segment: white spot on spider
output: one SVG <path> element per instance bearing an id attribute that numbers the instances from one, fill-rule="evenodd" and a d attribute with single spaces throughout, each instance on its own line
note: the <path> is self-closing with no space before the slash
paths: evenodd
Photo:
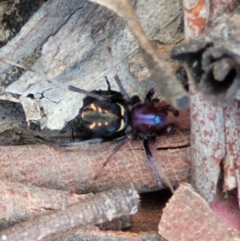
<path id="1" fill-rule="evenodd" d="M 97 125 L 96 124 L 94 121 L 89 127 L 91 129 L 95 129 L 93 128 Z"/>
<path id="2" fill-rule="evenodd" d="M 137 205 L 133 207 L 132 208 L 130 212 L 130 214 L 135 214 L 136 213 L 138 209 Z"/>
<path id="3" fill-rule="evenodd" d="M 91 110 L 92 108 L 95 112 L 97 108 L 96 107 L 94 104 L 91 104 L 90 106 Z"/>
<path id="4" fill-rule="evenodd" d="M 172 126 L 169 126 L 167 129 L 168 134 L 170 131 L 171 133 L 172 127 Z"/>
<path id="5" fill-rule="evenodd" d="M 196 61 L 192 64 L 192 68 L 194 68 L 198 65 L 198 61 Z"/>

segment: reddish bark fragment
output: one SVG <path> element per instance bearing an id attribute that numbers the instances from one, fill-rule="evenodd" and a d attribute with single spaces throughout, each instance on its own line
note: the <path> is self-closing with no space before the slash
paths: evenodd
<path id="1" fill-rule="evenodd" d="M 236 0 L 212 0 L 211 3 L 211 12 L 212 16 L 210 16 L 211 19 L 215 19 L 215 18 L 220 16 L 224 13 L 233 10 L 238 5 L 238 1 Z"/>
<path id="2" fill-rule="evenodd" d="M 197 36 L 203 33 L 208 22 L 213 20 L 220 16 L 225 12 L 232 10 L 238 5 L 238 1 L 236 0 L 198 0 L 188 1 L 190 0 L 185 0 L 183 1 L 184 9 L 184 14 L 185 32 L 185 36 L 186 40 L 192 39 Z"/>
<path id="3" fill-rule="evenodd" d="M 220 172 L 220 168 L 219 164 L 223 159 L 225 155 L 225 149 L 224 145 L 225 141 L 224 128 L 224 123 L 222 107 L 215 107 L 210 105 L 206 108 L 206 100 L 198 94 L 194 94 L 192 97 L 192 127 L 191 131 L 192 141 L 192 177 L 192 182 L 197 191 L 208 201 L 211 202 L 217 190 L 217 184 Z M 215 121 L 208 119 L 214 116 Z M 212 133 L 208 135 L 205 133 Z"/>
<path id="4" fill-rule="evenodd" d="M 55 189 L 67 190 L 74 189 L 79 193 L 101 190 L 127 183 L 133 183 L 138 191 L 147 191 L 160 189 L 163 187 L 148 163 L 141 142 L 132 141 L 125 145 L 120 152 L 116 153 L 102 170 L 97 180 L 93 179 L 116 144 L 108 143 L 91 147 L 87 149 L 79 148 L 55 148 L 45 145 L 23 146 L 13 147 L 15 146 L 8 146 L 0 147 L 1 154 L 0 161 L 1 168 L 0 179 L 17 182 L 28 183 L 33 185 Z M 181 131 L 182 135 L 176 132 L 172 135 L 159 137 L 159 142 L 154 143 L 151 147 L 153 153 L 160 168 L 165 166 L 169 169 L 163 170 L 170 180 L 178 181 L 187 180 L 190 168 L 190 155 L 188 147 L 189 145 L 189 135 Z M 156 148 L 163 148 L 168 150 L 156 150 Z M 179 149 L 172 149 L 171 146 Z"/>
<path id="5" fill-rule="evenodd" d="M 63 241 L 80 241 L 78 240 L 85 241 L 90 241 L 88 240 L 95 241 L 109 241 L 107 240 L 116 241 L 144 241 L 148 240 L 155 241 L 167 241 L 161 237 L 156 233 L 158 232 L 143 232 L 135 233 L 131 232 L 111 231 L 104 231 L 90 230 L 86 228 L 82 229 L 78 229 L 76 232 L 72 232 L 66 233 L 60 236 L 59 234 L 57 237 L 59 239 L 51 239 L 53 238 L 44 239 L 44 241 L 54 241 L 58 240 Z"/>
<path id="6" fill-rule="evenodd" d="M 237 101 L 235 101 L 232 106 L 229 106 L 224 109 L 225 128 L 226 142 L 226 157 L 225 155 L 223 166 L 224 164 L 224 189 L 227 190 L 231 190 L 237 187 L 238 185 L 237 180 L 239 179 L 239 175 L 240 151 L 240 144 L 239 135 L 240 131 L 239 120 L 238 112 L 240 111 Z"/>
<path id="7" fill-rule="evenodd" d="M 1 154 L 0 159 L 1 170 L 0 175 L 0 180 L 6 180 L 16 182 L 20 182 L 54 189 L 69 190 L 73 189 L 79 193 L 85 193 L 94 191 L 98 191 L 126 183 L 133 183 L 135 187 L 139 192 L 163 189 L 163 185 L 159 181 L 148 163 L 147 159 L 143 150 L 143 146 L 141 141 L 130 141 L 117 153 L 112 157 L 106 166 L 102 170 L 97 180 L 93 179 L 116 144 L 112 142 L 99 145 L 95 145 L 85 148 L 81 147 L 73 148 L 55 148 L 45 145 L 21 146 L 8 146 L 0 147 Z M 180 182 L 188 179 L 190 167 L 190 153 L 189 149 L 190 143 L 189 131 L 176 129 L 176 131 L 168 135 L 160 135 L 155 142 L 151 142 L 151 149 L 159 166 L 172 182 Z M 180 116 L 177 118 L 170 115 L 170 121 L 176 124 L 179 129 L 189 129 L 189 111 L 180 112 Z"/>
<path id="8" fill-rule="evenodd" d="M 212 106 L 207 100 L 202 97 L 200 93 L 196 93 L 192 89 L 191 104 L 191 117 L 192 159 L 193 166 L 192 167 L 192 182 L 197 191 L 209 202 L 212 201 L 217 189 L 217 183 L 220 172 L 219 164 L 225 158 L 225 149 L 227 152 L 227 157 L 228 161 L 227 168 L 229 175 L 229 182 L 233 188 L 234 184 L 234 178 L 231 178 L 231 173 L 233 165 L 229 164 L 230 160 L 236 159 L 236 151 L 233 158 L 233 152 L 230 151 L 232 144 L 228 143 L 226 148 L 225 143 L 232 138 L 225 136 L 224 111 L 221 107 Z M 222 14 L 226 11 L 233 9 L 237 4 L 236 0 L 224 1 L 219 0 L 211 1 L 203 0 L 189 1 L 185 0 L 184 3 L 185 25 L 185 37 L 187 41 L 203 33 L 205 27 L 207 22 L 214 19 Z M 233 107 L 227 107 L 231 109 Z"/>
<path id="9" fill-rule="evenodd" d="M 109 190 L 98 194 L 83 201 L 68 206 L 66 210 L 61 210 L 38 217 L 16 225 L 0 232 L 0 236 L 3 240 L 20 241 L 37 240 L 41 240 L 54 234 L 64 232 L 72 228 L 85 225 L 101 223 L 105 221 L 110 221 L 114 218 L 135 213 L 138 207 L 139 197 L 132 185 L 126 185 L 126 186 Z"/>
<path id="10" fill-rule="evenodd" d="M 39 214 L 41 215 L 48 212 L 52 212 L 58 209 L 67 210 L 67 205 L 76 202 L 82 203 L 80 202 L 86 198 L 89 198 L 94 195 L 77 195 L 73 193 L 65 192 L 61 191 L 22 185 L 18 183 L 0 182 L 0 189 L 2 198 L 0 201 L 0 226 L 5 228 L 9 225 L 11 225 L 17 222 L 26 220 L 28 218 L 33 217 Z M 74 241 L 78 241 L 81 236 L 81 240 L 102 240 L 107 239 L 119 241 L 124 240 L 134 240 L 138 241 L 143 240 L 164 240 L 155 232 L 150 232 L 150 230 L 154 231 L 156 230 L 159 217 L 159 213 L 162 209 L 163 203 L 167 199 L 170 194 L 165 191 L 160 197 L 158 193 L 145 194 L 143 198 L 141 198 L 141 204 L 140 211 L 136 215 L 135 214 L 131 222 L 129 216 L 125 216 L 103 224 L 99 225 L 99 229 L 123 230 L 121 229 L 131 226 L 131 233 L 125 232 L 107 232 L 101 231 L 93 225 L 89 225 L 83 228 L 78 228 L 77 231 L 72 230 L 62 235 L 58 234 L 54 236 L 55 240 Z M 48 238 L 49 241 L 54 239 Z"/>
<path id="11" fill-rule="evenodd" d="M 0 180 L 0 191 L 1 195 L 0 204 L 0 224 L 5 224 L 5 222 L 12 223 L 22 221 L 34 216 L 44 214 L 50 210 L 54 210 L 65 209 L 69 205 L 80 201 L 92 195 L 84 195 L 70 194 L 67 192 L 56 190 L 49 189 L 45 188 L 40 188 L 28 185 L 29 186 L 18 183 L 14 183 Z"/>
<path id="12" fill-rule="evenodd" d="M 185 0 L 183 1 L 184 9 L 184 13 L 185 33 L 185 37 L 187 40 L 191 39 L 200 34 L 203 33 L 208 17 L 209 13 L 208 5 L 208 1 L 206 0 L 199 0 L 191 1 Z"/>
<path id="13" fill-rule="evenodd" d="M 238 240 L 240 237 L 240 233 L 235 230 L 228 227 L 220 219 L 211 209 L 208 205 L 206 201 L 197 194 L 189 184 L 181 184 L 180 186 L 164 209 L 161 221 L 159 225 L 159 232 L 162 236 L 168 240 L 175 241 L 189 241 L 204 240 L 221 241 Z"/>

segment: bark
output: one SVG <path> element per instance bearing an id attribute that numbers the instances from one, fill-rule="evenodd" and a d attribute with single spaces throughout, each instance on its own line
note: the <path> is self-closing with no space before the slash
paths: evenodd
<path id="1" fill-rule="evenodd" d="M 181 185 L 164 209 L 161 221 L 159 227 L 159 233 L 164 236 L 167 240 L 178 241 L 208 240 L 221 241 L 236 240 L 240 238 L 240 233 L 235 230 L 228 227 L 211 209 L 206 201 L 198 194 L 197 194 L 189 184 L 181 184 Z"/>
<path id="2" fill-rule="evenodd" d="M 2 240 L 13 240 L 11 241 L 20 240 L 24 241 L 31 240 L 42 240 L 54 234 L 64 232 L 70 229 L 78 226 L 82 226 L 90 224 L 97 224 L 106 221 L 110 221 L 114 218 L 124 215 L 133 214 L 136 212 L 138 207 L 139 197 L 137 193 L 130 184 L 124 187 L 112 189 L 103 193 L 99 193 L 94 196 L 75 204 L 68 206 L 67 209 L 53 212 L 19 224 L 0 233 Z"/>
<path id="3" fill-rule="evenodd" d="M 7 70 L 12 67 L 12 66 L 5 62 L 5 59 L 12 62 L 17 62 L 30 53 L 36 48 L 44 43 L 52 34 L 57 32 L 60 27 L 66 23 L 69 18 L 77 9 L 81 9 L 85 3 L 82 1 L 69 1 L 69 4 L 67 4 L 63 1 L 58 1 L 57 3 L 53 1 L 49 1 L 48 3 L 43 5 L 38 12 L 32 18 L 21 30 L 21 31 L 14 39 L 1 49 L 0 54 L 1 63 L 0 70 L 1 74 Z M 36 28 L 36 26 L 41 26 L 40 28 Z"/>
<path id="4" fill-rule="evenodd" d="M 0 184 L 1 195 L 0 204 L 0 218 L 1 216 L 0 225 L 1 229 L 9 226 L 36 216 L 45 214 L 53 210 L 57 210 L 64 209 L 71 204 L 75 203 L 80 202 L 85 199 L 92 196 L 92 194 L 84 195 L 79 195 L 69 191 L 69 192 L 59 190 L 55 190 L 46 188 L 39 188 L 35 186 L 26 185 L 16 182 L 2 181 L 1 179 Z"/>
<path id="5" fill-rule="evenodd" d="M 27 183 L 38 186 L 64 190 L 74 189 L 78 193 L 86 193 L 90 191 L 96 191 L 131 182 L 139 192 L 163 189 L 163 183 L 160 183 L 157 177 L 147 161 L 141 142 L 132 141 L 124 146 L 120 152 L 116 153 L 102 170 L 96 180 L 94 178 L 102 167 L 102 164 L 110 153 L 115 144 L 109 143 L 99 145 L 85 149 L 79 148 L 58 148 L 47 145 L 42 145 L 14 146 L 5 146 L 0 148 L 2 154 L 0 159 L 1 167 L 0 179 L 16 182 Z M 189 178 L 190 163 L 189 140 L 189 136 L 188 132 L 176 132 L 168 136 L 159 137 L 157 142 L 151 143 L 151 148 L 158 166 L 170 180 L 175 185 L 180 182 Z"/>
<path id="6" fill-rule="evenodd" d="M 238 155 L 239 149 L 238 141 L 239 137 L 239 120 L 237 102 L 234 100 L 237 96 L 239 77 L 239 64 L 237 61 L 237 50 L 238 28 L 235 24 L 235 19 L 238 18 L 238 13 L 230 14 L 224 14 L 216 20 L 216 14 L 220 14 L 220 10 L 230 10 L 237 4 L 236 1 L 225 1 L 221 2 L 215 1 L 211 4 L 207 1 L 197 1 L 191 6 L 186 2 L 186 18 L 190 21 L 185 24 L 190 27 L 185 32 L 189 34 L 192 30 L 191 38 L 196 37 L 194 40 L 182 46 L 174 48 L 172 54 L 176 58 L 186 63 L 193 86 L 191 100 L 191 117 L 192 161 L 193 165 L 192 170 L 192 183 L 197 190 L 210 204 L 217 192 L 217 186 L 221 171 L 220 164 L 224 165 L 225 189 L 229 190 L 237 186 L 238 174 L 237 170 L 239 159 Z M 210 18 L 214 21 L 208 29 L 203 24 L 209 21 Z M 195 34 L 199 33 L 205 29 L 205 34 L 198 37 Z M 222 35 L 223 31 L 227 31 L 229 35 L 226 37 Z M 232 70 L 235 74 L 234 76 L 230 75 Z M 188 54 L 184 55 L 185 50 Z M 212 6 L 218 7 L 213 9 Z M 191 25 L 195 23 L 196 26 Z M 228 42 L 224 40 L 226 38 Z"/>
<path id="7" fill-rule="evenodd" d="M 161 56 L 161 61 L 163 61 L 169 71 L 174 74 L 181 66 L 177 61 L 170 58 L 170 53 L 172 49 L 173 45 L 171 44 L 165 44 L 156 40 L 152 40 L 151 43 L 153 46 L 158 56 Z M 148 69 L 142 56 L 142 54 L 139 50 L 128 62 L 129 62 L 129 70 L 136 80 L 141 82 L 142 81 L 150 77 L 151 75 Z"/>
<path id="8" fill-rule="evenodd" d="M 155 50 L 148 39 L 142 27 L 137 19 L 134 8 L 133 7 L 128 0 L 122 1 L 95 0 L 91 0 L 91 1 L 102 5 L 110 9 L 119 15 L 123 19 L 124 19 L 127 25 L 136 39 L 141 50 L 143 59 L 145 60 L 146 65 L 148 69 L 151 74 L 152 79 L 154 80 L 156 85 L 161 91 L 162 96 L 173 106 L 177 109 L 180 110 L 186 109 L 189 105 L 189 97 L 181 84 L 177 80 L 163 64 Z"/>
<path id="9" fill-rule="evenodd" d="M 191 175 L 191 181 L 197 193 L 188 185 L 183 185 L 176 191 L 174 196 L 165 209 L 159 227 L 160 233 L 169 240 L 228 240 L 239 239 L 239 186 L 238 182 L 239 168 L 239 104 L 237 100 L 239 81 L 239 64 L 238 47 L 238 28 L 235 24 L 235 20 L 239 18 L 238 9 L 234 12 L 224 14 L 225 11 L 230 11 L 237 6 L 237 1 L 185 1 L 186 37 L 190 41 L 180 46 L 175 47 L 172 52 L 173 57 L 185 63 L 188 69 L 188 74 L 191 81 L 191 138 L 192 142 L 191 149 L 192 170 Z"/>

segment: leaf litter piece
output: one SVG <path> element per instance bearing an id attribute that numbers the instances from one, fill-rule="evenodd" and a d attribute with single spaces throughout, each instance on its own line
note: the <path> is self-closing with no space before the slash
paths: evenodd
<path id="1" fill-rule="evenodd" d="M 239 43 L 238 38 L 240 33 L 238 23 L 240 20 L 240 8 L 237 8 L 234 13 L 229 14 L 225 14 L 215 20 L 208 29 L 206 29 L 204 34 L 187 43 L 177 46 L 173 48 L 171 56 L 175 59 L 187 65 L 193 77 L 193 82 L 195 89 L 203 94 L 214 104 L 230 104 L 239 95 L 240 87 L 240 66 Z"/>
<path id="2" fill-rule="evenodd" d="M 161 57 L 161 59 L 167 67 L 171 73 L 175 74 L 180 67 L 181 66 L 178 61 L 174 60 L 170 58 L 170 53 L 173 46 L 172 44 L 166 44 L 161 42 L 157 40 L 150 40 L 151 43 L 157 53 L 157 55 Z M 140 82 L 150 77 L 150 73 L 147 68 L 146 64 L 143 58 L 141 51 L 138 51 L 134 56 L 130 58 L 128 62 L 130 67 L 129 70 L 136 80 Z"/>
<path id="3" fill-rule="evenodd" d="M 180 110 L 187 108 L 189 105 L 189 97 L 187 93 L 182 86 L 177 80 L 170 72 L 166 70 L 159 58 L 155 50 L 148 39 L 141 26 L 135 14 L 134 8 L 128 0 L 120 1 L 114 0 L 90 0 L 93 2 L 97 3 L 106 7 L 113 11 L 126 21 L 129 28 L 137 40 L 143 55 L 143 57 L 154 81 L 161 92 L 162 96 L 173 106 L 177 109 Z"/>
<path id="4" fill-rule="evenodd" d="M 56 3 L 51 1 L 46 3 L 39 9 L 38 14 L 35 14 L 27 24 L 23 26 L 20 32 L 16 37 L 11 40 L 11 44 L 8 44 L 0 49 L 0 60 L 8 59 L 8 61 L 16 63 L 40 45 L 41 45 L 54 33 L 63 25 L 65 24 L 67 20 L 66 16 L 73 14 L 76 9 L 81 8 L 83 4 L 77 0 L 73 0 L 69 1 L 69 4 L 66 4 L 64 0 L 61 0 Z M 3 73 L 8 70 L 13 66 L 8 63 L 4 61 L 0 63 L 0 73 Z M 36 27 L 38 27 L 38 31 L 36 31 Z M 42 26 L 39 29 L 39 24 Z M 28 27 L 32 25 L 32 27 Z"/>
<path id="5" fill-rule="evenodd" d="M 139 199 L 139 197 L 132 185 L 125 185 L 125 186 L 113 189 L 97 194 L 90 198 L 79 203 L 73 204 L 68 207 L 64 210 L 61 210 L 54 212 L 26 221 L 6 230 L 4 230 L 0 233 L 0 237 L 4 240 L 18 241 L 19 240 L 23 241 L 32 240 L 41 240 L 49 236 L 60 232 L 64 232 L 70 229 L 78 226 L 82 226 L 90 224 L 97 224 L 118 217 L 125 215 L 133 214 L 137 211 Z"/>
<path id="6" fill-rule="evenodd" d="M 240 240 L 240 233 L 237 231 L 228 227 L 211 209 L 206 201 L 198 194 L 193 189 L 190 184 L 181 184 L 163 210 L 163 214 L 159 226 L 159 232 L 162 236 L 168 240 L 175 241 L 194 241 L 198 240 L 207 241 L 209 240 L 214 241 L 219 241 Z"/>
<path id="7" fill-rule="evenodd" d="M 20 184 L 22 183 L 4 181 L 0 180 L 0 190 L 1 194 L 0 205 L 0 226 L 1 228 L 9 224 L 14 224 L 18 222 L 26 220 L 31 217 L 32 217 L 46 213 L 51 210 L 65 209 L 69 205 L 74 203 L 79 202 L 94 194 L 81 195 L 77 195 L 77 194 L 59 190 L 55 190 L 46 188 L 40 188 L 35 186 Z"/>
<path id="8" fill-rule="evenodd" d="M 238 166 L 239 140 L 239 109 L 237 101 L 232 100 L 236 97 L 232 92 L 231 81 L 228 89 L 221 88 L 226 84 L 219 75 L 228 76 L 227 72 L 232 70 L 232 62 L 228 61 L 229 54 L 221 60 L 221 53 L 225 53 L 226 48 L 230 48 L 234 35 L 238 36 L 235 25 L 235 30 L 229 28 L 229 36 L 228 29 L 233 22 L 235 22 L 233 10 L 238 4 L 236 0 L 224 1 L 205 1 L 197 0 L 193 3 L 184 0 L 185 31 L 186 43 L 173 48 L 172 57 L 185 64 L 191 86 L 191 151 L 192 153 L 191 182 L 197 192 L 209 203 L 211 203 L 218 191 L 218 183 L 222 169 L 224 172 L 224 186 L 220 187 L 221 191 L 231 189 L 239 186 L 239 173 L 236 167 Z M 209 93 L 219 85 L 220 92 L 209 94 L 203 94 L 202 87 Z M 212 76 L 219 81 L 212 80 Z M 203 79 L 206 80 L 203 85 Z M 217 54 L 220 54 L 218 59 Z M 234 51 L 234 49 L 227 52 Z M 230 13 L 226 14 L 225 11 Z M 206 30 L 205 34 L 202 33 Z"/>

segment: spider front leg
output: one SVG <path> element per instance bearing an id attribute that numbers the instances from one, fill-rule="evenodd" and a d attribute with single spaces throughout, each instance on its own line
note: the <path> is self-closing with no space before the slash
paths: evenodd
<path id="1" fill-rule="evenodd" d="M 75 92 L 86 95 L 99 100 L 102 101 L 110 102 L 111 100 L 111 98 L 100 96 L 102 95 L 95 94 L 95 93 L 84 90 L 71 85 L 69 85 L 68 88 L 70 90 L 74 92 Z"/>
<path id="2" fill-rule="evenodd" d="M 147 103 L 152 103 L 155 107 L 164 112 L 167 114 L 167 111 L 171 111 L 173 114 L 173 115 L 177 117 L 179 115 L 179 111 L 174 108 L 170 105 L 168 104 L 164 101 L 160 102 L 159 99 L 155 98 L 153 100 L 153 95 L 154 95 L 156 91 L 156 87 L 155 86 L 151 88 L 146 95 L 144 102 Z"/>
<path id="3" fill-rule="evenodd" d="M 135 104 L 141 103 L 141 100 L 139 96 L 135 95 L 131 97 L 131 99 L 132 105 L 136 105 Z"/>
<path id="4" fill-rule="evenodd" d="M 102 165 L 102 166 L 97 172 L 94 177 L 94 180 L 96 180 L 99 176 L 102 170 L 107 164 L 113 155 L 117 153 L 129 140 L 130 139 L 126 137 L 122 140 L 121 141 L 121 142 L 117 144 L 115 148 L 112 150 L 110 154 L 107 158 Z"/>
<path id="5" fill-rule="evenodd" d="M 102 170 L 107 164 L 113 155 L 117 153 L 128 141 L 134 139 L 135 135 L 136 134 L 132 131 L 128 132 L 126 132 L 126 136 L 119 142 L 111 152 L 109 156 L 107 158 L 102 165 L 103 166 L 99 169 L 94 177 L 94 180 L 96 180 L 99 176 Z"/>
<path id="6" fill-rule="evenodd" d="M 168 187 L 171 189 L 172 193 L 174 193 L 174 190 L 170 182 L 166 176 L 164 174 L 159 168 L 159 167 L 153 157 L 151 151 L 149 147 L 148 141 L 146 138 L 143 142 L 144 149 L 148 160 L 151 167 L 155 172 L 159 180 L 163 185 L 163 186 Z"/>
<path id="7" fill-rule="evenodd" d="M 111 61 L 112 67 L 114 71 L 114 78 L 116 82 L 120 89 L 120 91 L 122 95 L 125 102 L 130 105 L 131 103 L 131 99 L 123 86 L 120 79 L 117 74 L 113 61 L 112 50 L 109 44 L 108 43 L 107 49 L 111 58 Z"/>
<path id="8" fill-rule="evenodd" d="M 170 105 L 168 105 L 164 108 L 166 108 L 166 110 L 171 111 L 175 117 L 179 116 L 179 111 L 174 108 Z"/>
<path id="9" fill-rule="evenodd" d="M 154 93 L 155 95 L 156 89 L 155 85 L 154 87 L 151 88 L 147 93 L 145 97 L 145 98 L 144 102 L 147 103 L 151 103 L 153 99 L 152 100 Z M 157 100 L 156 98 L 155 100 Z M 159 100 L 158 101 L 159 103 Z"/>
<path id="10" fill-rule="evenodd" d="M 123 96 L 123 98 L 127 104 L 131 104 L 131 98 L 130 98 L 122 84 L 120 79 L 116 73 L 114 76 L 114 78 L 120 89 L 120 91 Z"/>
<path id="11" fill-rule="evenodd" d="M 111 88 L 109 80 L 108 79 L 106 75 L 105 78 L 108 88 L 108 92 L 111 93 Z"/>
<path id="12" fill-rule="evenodd" d="M 175 108 L 168 104 L 164 101 L 165 102 L 162 102 L 154 103 L 154 106 L 160 111 L 167 113 L 167 111 L 173 112 L 172 113 L 175 117 L 179 116 L 179 111 L 175 109 Z"/>
<path id="13" fill-rule="evenodd" d="M 144 102 L 146 103 L 159 102 L 159 100 L 157 99 L 152 99 L 153 96 L 156 90 L 156 87 L 152 87 L 147 93 L 145 97 L 145 98 Z M 134 105 L 140 103 L 141 103 L 141 98 L 140 100 L 139 96 L 136 95 L 131 98 L 132 100 L 132 105 Z"/>

